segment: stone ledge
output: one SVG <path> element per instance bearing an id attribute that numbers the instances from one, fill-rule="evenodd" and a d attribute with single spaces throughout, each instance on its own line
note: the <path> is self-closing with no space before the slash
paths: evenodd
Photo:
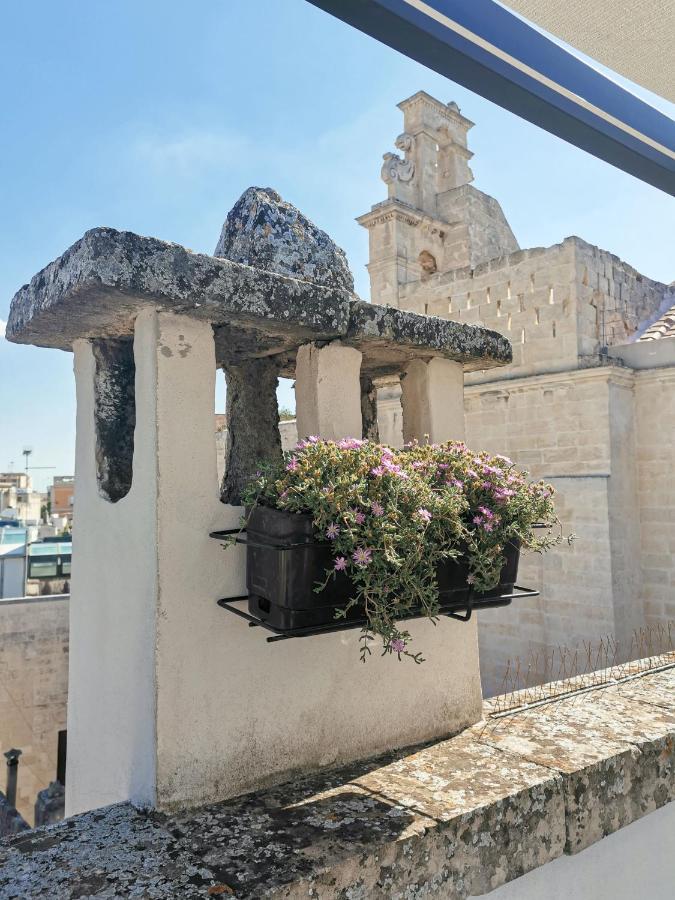
<path id="1" fill-rule="evenodd" d="M 467 369 L 486 368 L 511 362 L 511 344 L 501 335 L 491 330 L 367 304 L 345 287 L 327 286 L 226 259 L 194 253 L 179 245 L 108 228 L 91 229 L 65 253 L 32 278 L 12 299 L 6 335 L 10 341 L 69 350 L 76 339 L 131 337 L 138 311 L 149 306 L 213 323 L 218 364 L 231 364 L 256 357 L 279 356 L 280 370 L 293 370 L 294 353 L 301 344 L 345 338 L 364 353 L 364 372 L 395 373 L 410 359 L 438 356 L 461 362 Z"/>
<path id="2" fill-rule="evenodd" d="M 155 898 L 227 896 L 246 898 L 389 898 L 438 897 L 458 899 L 487 892 L 566 853 L 577 852 L 675 798 L 675 667 L 496 718 L 491 716 L 495 704 L 486 704 L 487 720 L 455 737 L 432 745 L 300 779 L 280 787 L 173 817 L 140 811 L 125 803 L 90 813 L 13 838 L 0 845 L 0 899 L 47 895 L 53 898 L 146 896 Z"/>

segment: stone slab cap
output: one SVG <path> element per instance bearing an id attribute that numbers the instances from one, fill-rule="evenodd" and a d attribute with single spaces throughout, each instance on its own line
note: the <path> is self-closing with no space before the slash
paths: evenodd
<path id="1" fill-rule="evenodd" d="M 447 740 L 306 777 L 235 800 L 172 816 L 141 812 L 126 803 L 82 815 L 0 842 L 0 897 L 49 896 L 79 898 L 84 890 L 95 896 L 204 897 L 222 895 L 244 898 L 334 897 L 339 898 L 443 897 L 458 900 L 483 894 L 565 854 L 573 854 L 675 799 L 675 668 L 645 674 L 608 686 L 497 717 L 486 703 L 485 721 Z"/>
<path id="2" fill-rule="evenodd" d="M 349 321 L 347 335 L 343 342 L 359 349 L 363 354 L 363 369 L 371 375 L 386 375 L 400 370 L 412 359 L 430 359 L 438 356 L 461 363 L 466 371 L 489 368 L 510 363 L 512 359 L 512 344 L 500 333 L 481 327 L 462 324 L 450 320 L 354 300 L 350 302 Z"/>
<path id="3" fill-rule="evenodd" d="M 108 228 L 94 228 L 38 274 L 12 300 L 6 334 L 9 341 L 70 350 L 75 339 L 131 337 L 139 310 L 149 306 L 213 323 L 218 365 L 267 356 L 279 356 L 279 371 L 293 375 L 296 348 L 305 343 L 343 338 L 364 354 L 364 372 L 382 375 L 399 373 L 410 359 L 440 356 L 460 362 L 469 370 L 511 363 L 511 344 L 497 332 L 365 303 L 353 293 L 353 279 L 343 251 L 326 234 L 271 189 L 249 188 L 231 210 L 223 227 L 215 257 L 195 253 L 179 245 Z"/>
<path id="4" fill-rule="evenodd" d="M 134 321 L 140 309 L 151 305 L 168 312 L 191 316 L 234 329 L 242 347 L 257 346 L 260 354 L 308 339 L 329 339 L 342 335 L 347 327 L 350 292 L 344 288 L 327 287 L 224 259 L 194 253 L 180 245 L 109 228 L 96 228 L 89 231 L 67 251 L 32 278 L 13 298 L 5 336 L 11 341 L 69 350 L 77 338 L 117 338 L 133 334 Z M 247 338 L 247 329 L 255 329 L 252 338 Z"/>

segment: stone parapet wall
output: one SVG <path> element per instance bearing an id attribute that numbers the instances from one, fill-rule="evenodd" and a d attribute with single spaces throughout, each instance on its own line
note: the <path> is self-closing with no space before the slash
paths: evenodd
<path id="1" fill-rule="evenodd" d="M 66 728 L 66 713 L 68 678 L 69 620 L 69 596 L 50 597 L 0 601 L 0 753 L 14 747 L 22 750 L 18 772 L 17 808 L 28 822 L 33 822 L 33 809 L 37 793 L 55 779 L 56 771 L 58 731 Z"/>
<path id="2" fill-rule="evenodd" d="M 670 851 L 675 793 L 675 671 L 672 659 L 661 671 L 623 678 L 596 689 L 501 716 L 490 703 L 483 705 L 483 721 L 450 739 L 294 780 L 232 801 L 167 816 L 121 803 L 0 842 L 0 897 L 51 897 L 62 900 L 89 895 L 117 897 L 145 896 L 191 900 L 210 897 L 363 900 L 401 900 L 408 897 L 458 900 L 490 893 L 512 881 L 512 897 L 607 897 L 601 871 L 592 867 L 594 883 L 576 893 L 575 881 L 601 853 L 605 872 L 624 870 L 630 852 L 630 868 L 652 872 L 650 898 L 664 900 L 672 895 L 673 860 Z M 530 873 L 546 885 L 545 893 L 518 893 L 521 878 Z M 622 836 L 627 828 L 645 855 L 638 857 Z"/>

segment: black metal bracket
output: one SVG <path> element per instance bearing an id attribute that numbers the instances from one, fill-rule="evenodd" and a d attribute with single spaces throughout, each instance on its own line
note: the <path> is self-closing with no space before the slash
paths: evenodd
<path id="1" fill-rule="evenodd" d="M 305 548 L 319 545 L 319 542 L 313 541 L 299 542 L 283 544 L 278 544 L 267 541 L 259 541 L 250 539 L 245 529 L 236 528 L 210 532 L 209 537 L 222 541 L 233 535 L 237 535 L 234 542 L 246 546 L 276 550 L 280 551 L 299 548 Z"/>
<path id="2" fill-rule="evenodd" d="M 247 621 L 250 627 L 261 627 L 273 634 L 265 639 L 269 643 L 290 639 L 313 636 L 366 627 L 368 623 L 365 618 L 346 621 L 337 619 L 329 624 L 295 629 L 291 632 L 284 632 L 274 628 L 258 617 L 234 604 L 248 602 L 248 595 L 228 598 L 221 598 L 217 602 L 221 608 Z M 539 595 L 539 591 L 531 589 L 515 586 L 512 591 L 506 594 L 485 597 L 477 596 L 472 591 L 468 601 L 454 609 L 441 609 L 437 616 L 453 618 L 463 622 L 469 621 L 474 611 L 508 605 L 515 599 L 535 597 Z M 401 617 L 401 622 L 424 617 L 417 613 Z"/>

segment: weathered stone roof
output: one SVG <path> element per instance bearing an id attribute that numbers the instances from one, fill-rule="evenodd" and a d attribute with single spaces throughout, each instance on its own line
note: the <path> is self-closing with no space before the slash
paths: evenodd
<path id="1" fill-rule="evenodd" d="M 112 806 L 9 839 L 0 846 L 0 898 L 47 896 L 56 900 L 86 896 L 106 897 L 199 898 L 224 895 L 245 898 L 343 898 L 442 897 L 454 900 L 487 892 L 565 854 L 573 854 L 675 799 L 675 655 L 670 668 L 497 717 L 494 702 L 485 704 L 485 721 L 448 740 L 305 778 L 232 801 L 173 816 L 138 811 L 128 804 Z"/>
<path id="2" fill-rule="evenodd" d="M 651 341 L 675 336 L 675 305 L 673 305 L 658 319 L 646 328 L 642 335 L 638 338 L 638 342 L 647 341 Z"/>
<path id="3" fill-rule="evenodd" d="M 462 362 L 468 370 L 506 364 L 511 360 L 511 343 L 496 331 L 364 304 L 349 288 L 340 285 L 349 283 L 347 268 L 330 286 L 251 266 L 237 261 L 195 253 L 179 245 L 108 228 L 91 229 L 65 253 L 32 278 L 13 298 L 5 336 L 11 341 L 69 350 L 77 338 L 132 336 L 138 310 L 151 305 L 166 311 L 203 319 L 214 324 L 218 364 L 260 356 L 281 355 L 280 367 L 289 367 L 300 344 L 341 338 L 364 351 L 364 370 L 395 371 L 407 358 L 441 356 Z M 238 240 L 225 240 L 222 249 L 233 252 Z M 316 276 L 330 282 L 325 272 Z"/>

